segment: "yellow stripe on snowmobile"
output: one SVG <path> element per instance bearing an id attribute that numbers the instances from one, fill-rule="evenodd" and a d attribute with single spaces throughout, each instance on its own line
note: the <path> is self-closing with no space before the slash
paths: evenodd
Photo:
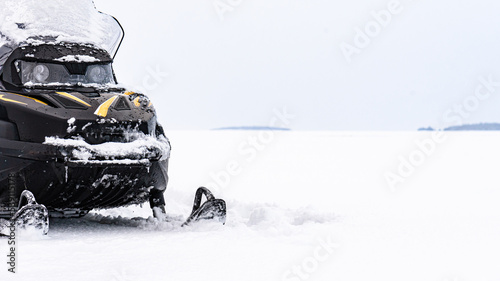
<path id="1" fill-rule="evenodd" d="M 12 94 L 14 95 L 22 97 L 33 100 L 34 101 L 41 104 L 48 106 L 48 104 L 35 98 L 30 97 L 22 95 L 16 94 Z"/>
<path id="2" fill-rule="evenodd" d="M 124 95 L 129 96 L 135 94 L 135 92 L 128 91 L 124 93 Z"/>
<path id="3" fill-rule="evenodd" d="M 7 101 L 5 102 L 10 102 L 20 104 L 27 105 L 26 103 L 10 99 L 3 97 L 6 95 L 0 95 L 0 100 Z"/>
<path id="4" fill-rule="evenodd" d="M 134 99 L 133 102 L 136 107 L 140 107 L 141 105 L 139 101 L 140 98 L 138 97 Z"/>
<path id="5" fill-rule="evenodd" d="M 140 107 L 141 105 L 140 101 L 139 103 L 140 97 L 138 97 L 134 99 L 133 102 L 136 107 Z M 154 104 L 150 101 L 147 107 L 150 107 Z"/>
<path id="6" fill-rule="evenodd" d="M 86 106 L 91 107 L 91 105 L 80 99 L 70 94 L 63 92 L 56 92 L 56 94 L 58 94 L 62 96 L 66 97 Z"/>
<path id="7" fill-rule="evenodd" d="M 109 99 L 98 107 L 94 114 L 99 116 L 102 117 L 106 117 L 108 113 L 109 109 L 113 103 L 118 97 L 118 95 L 116 95 Z"/>

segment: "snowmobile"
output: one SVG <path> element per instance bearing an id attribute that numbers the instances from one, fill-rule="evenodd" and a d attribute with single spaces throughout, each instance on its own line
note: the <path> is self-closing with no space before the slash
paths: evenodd
<path id="1" fill-rule="evenodd" d="M 161 220 L 165 218 L 165 201 L 163 195 L 168 182 L 168 165 L 170 154 L 170 143 L 157 119 L 156 111 L 150 99 L 144 94 L 129 90 L 117 83 L 112 64 L 124 36 L 123 28 L 115 18 L 97 11 L 92 1 L 64 0 L 65 5 L 50 5 L 45 11 L 43 7 L 25 7 L 33 12 L 19 12 L 19 4 L 34 2 L 22 0 L 11 0 L 17 5 L 1 7 L 0 15 L 9 13 L 10 22 L 4 21 L 0 23 L 0 219 L 0 233 L 7 235 L 9 227 L 34 228 L 45 234 L 49 231 L 49 217 L 81 217 L 93 209 L 118 207 L 149 202 L 154 216 Z M 197 190 L 193 210 L 184 225 L 203 219 L 215 219 L 224 223 L 226 215 L 226 206 L 223 200 L 215 198 L 209 190 L 202 187 Z M 207 200 L 201 205 L 203 195 Z"/>

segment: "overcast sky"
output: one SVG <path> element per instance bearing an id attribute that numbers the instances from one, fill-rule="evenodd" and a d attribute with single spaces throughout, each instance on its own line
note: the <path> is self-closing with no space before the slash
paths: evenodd
<path id="1" fill-rule="evenodd" d="M 161 120 L 167 129 L 207 129 L 230 126 L 268 125 L 274 114 L 273 108 L 286 109 L 295 115 L 288 126 L 295 130 L 413 130 L 423 126 L 445 127 L 459 123 L 500 122 L 500 84 L 500 52 L 500 2 L 491 0 L 466 1 L 460 0 L 431 1 L 427 0 L 357 0 L 353 1 L 319 0 L 177 0 L 153 1 L 95 0 L 97 8 L 118 18 L 127 34 L 116 59 L 115 68 L 119 81 L 144 89 L 153 99 Z"/>

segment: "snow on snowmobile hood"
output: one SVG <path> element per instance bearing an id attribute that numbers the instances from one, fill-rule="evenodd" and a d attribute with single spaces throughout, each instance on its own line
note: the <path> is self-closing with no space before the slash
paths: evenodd
<path id="1" fill-rule="evenodd" d="M 15 48 L 26 45 L 37 45 L 51 43 L 55 44 L 67 42 L 75 43 L 90 44 L 107 51 L 111 57 L 114 57 L 124 36 L 124 31 L 118 22 L 114 17 L 97 11 L 92 0 L 0 0 L 0 69 Z"/>

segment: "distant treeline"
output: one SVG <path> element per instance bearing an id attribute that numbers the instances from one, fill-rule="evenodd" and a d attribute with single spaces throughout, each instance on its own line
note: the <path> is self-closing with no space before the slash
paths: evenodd
<path id="1" fill-rule="evenodd" d="M 442 130 L 446 131 L 500 131 L 500 123 L 480 123 L 478 124 L 467 124 L 456 126 L 455 126 L 448 127 Z M 426 127 L 428 128 L 421 128 L 417 130 L 419 131 L 433 131 L 437 130 L 431 127 Z"/>
<path id="2" fill-rule="evenodd" d="M 213 129 L 216 130 L 262 130 L 282 131 L 290 131 L 290 129 L 288 128 L 274 127 L 256 126 L 242 126 L 240 127 L 228 127 Z"/>

